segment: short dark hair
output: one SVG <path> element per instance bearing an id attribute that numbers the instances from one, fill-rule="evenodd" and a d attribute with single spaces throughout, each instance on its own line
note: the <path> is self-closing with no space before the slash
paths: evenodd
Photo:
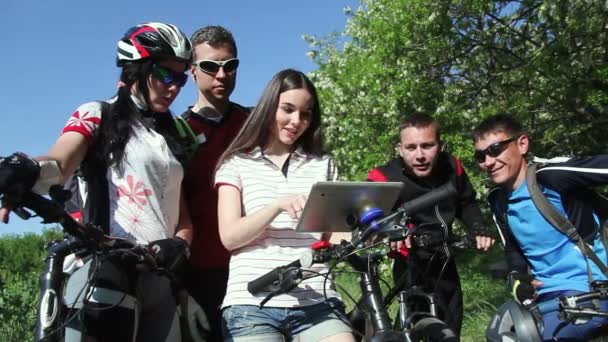
<path id="1" fill-rule="evenodd" d="M 424 128 L 431 127 L 436 130 L 437 140 L 440 141 L 440 127 L 438 122 L 430 115 L 425 113 L 419 112 L 414 112 L 401 121 L 399 128 L 399 136 L 403 130 L 410 127 L 419 128 Z"/>
<path id="2" fill-rule="evenodd" d="M 474 141 L 478 141 L 488 134 L 502 132 L 511 136 L 521 136 L 527 133 L 520 122 L 512 116 L 504 113 L 500 113 L 491 116 L 483 120 L 473 131 L 473 137 Z"/>
<path id="3" fill-rule="evenodd" d="M 233 36 L 231 32 L 227 29 L 221 26 L 217 25 L 213 25 L 211 26 L 207 26 L 199 29 L 193 33 L 190 40 L 193 48 L 193 54 L 195 53 L 194 50 L 196 46 L 200 44 L 207 43 L 212 46 L 217 45 L 222 43 L 226 43 L 230 44 L 234 52 L 235 58 L 238 53 L 236 44 Z"/>

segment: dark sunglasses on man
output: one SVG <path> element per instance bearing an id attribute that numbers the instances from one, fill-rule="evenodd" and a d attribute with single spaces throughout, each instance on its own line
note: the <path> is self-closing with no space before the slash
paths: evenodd
<path id="1" fill-rule="evenodd" d="M 238 68 L 239 64 L 239 58 L 232 58 L 222 61 L 217 61 L 208 59 L 198 60 L 193 63 L 202 71 L 208 74 L 216 74 L 220 68 L 223 68 L 225 73 L 232 73 Z"/>
<path id="2" fill-rule="evenodd" d="M 499 156 L 502 152 L 504 152 L 510 143 L 518 139 L 518 137 L 515 137 L 498 142 L 489 145 L 486 149 L 482 150 L 475 150 L 474 157 L 477 162 L 481 164 L 481 163 L 485 162 L 486 155 L 495 158 Z"/>
<path id="3" fill-rule="evenodd" d="M 154 65 L 152 69 L 151 75 L 156 79 L 164 83 L 165 85 L 170 86 L 171 84 L 175 84 L 179 87 L 183 87 L 186 83 L 188 79 L 188 75 L 180 72 L 176 72 L 172 70 L 158 65 Z"/>

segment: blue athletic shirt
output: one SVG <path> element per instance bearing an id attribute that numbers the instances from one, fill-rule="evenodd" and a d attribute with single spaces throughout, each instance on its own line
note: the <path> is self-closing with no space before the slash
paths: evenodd
<path id="1" fill-rule="evenodd" d="M 539 293 L 543 293 L 564 290 L 590 291 L 587 269 L 587 263 L 575 243 L 549 223 L 536 208 L 528 191 L 527 182 L 525 182 L 511 193 L 508 199 L 508 209 L 507 213 L 509 226 L 523 253 L 529 262 L 536 279 L 541 281 L 545 284 L 539 289 Z M 555 191 L 545 187 L 543 193 L 562 215 L 566 215 L 562 203 L 560 194 Z M 594 240 L 593 250 L 601 260 L 606 260 L 606 251 L 598 233 Z M 589 260 L 594 280 L 605 280 L 606 278 L 593 262 Z M 596 222 L 599 219 L 594 214 Z"/>

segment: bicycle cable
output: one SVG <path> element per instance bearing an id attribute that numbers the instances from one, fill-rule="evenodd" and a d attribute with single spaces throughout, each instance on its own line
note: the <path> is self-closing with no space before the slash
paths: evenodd
<path id="1" fill-rule="evenodd" d="M 329 299 L 327 295 L 327 282 L 332 273 L 333 269 L 342 262 L 348 257 L 366 250 L 374 248 L 384 243 L 382 241 L 362 248 L 356 249 L 351 252 L 346 254 L 338 259 L 335 263 L 330 266 L 324 278 L 323 287 L 323 292 L 324 300 L 326 301 Z M 360 332 L 360 331 L 353 327 L 352 323 L 345 317 L 346 321 L 342 320 L 348 326 L 358 335 L 363 338 L 365 338 L 365 333 Z M 356 309 L 358 303 L 349 294 L 349 298 L 353 301 Z M 332 306 L 332 311 L 336 312 L 335 311 Z M 362 273 L 361 271 L 357 273 Z M 340 315 L 337 316 L 340 317 Z"/>
<path id="2" fill-rule="evenodd" d="M 99 268 L 101 264 L 96 255 L 93 253 L 91 263 L 95 262 L 96 263 L 95 267 L 88 277 L 87 280 L 77 294 L 71 306 L 68 310 L 73 311 L 80 297 L 85 290 L 93 280 L 96 275 Z M 43 341 L 56 334 L 63 330 L 69 324 L 79 315 L 84 308 L 84 302 L 92 293 L 88 293 L 83 300 L 83 306 L 74 312 L 71 316 L 67 316 L 66 318 L 57 328 L 45 335 L 41 341 Z"/>

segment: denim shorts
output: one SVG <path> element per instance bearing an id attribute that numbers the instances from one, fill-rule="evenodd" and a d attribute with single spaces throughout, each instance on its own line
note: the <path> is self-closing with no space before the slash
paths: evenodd
<path id="1" fill-rule="evenodd" d="M 225 308 L 222 314 L 223 335 L 225 341 L 280 341 L 289 340 L 316 341 L 342 333 L 351 333 L 351 328 L 347 324 L 348 320 L 345 315 L 344 304 L 334 297 L 325 302 L 309 306 L 289 308 L 265 307 L 261 309 L 257 306 L 251 305 L 236 305 Z"/>

